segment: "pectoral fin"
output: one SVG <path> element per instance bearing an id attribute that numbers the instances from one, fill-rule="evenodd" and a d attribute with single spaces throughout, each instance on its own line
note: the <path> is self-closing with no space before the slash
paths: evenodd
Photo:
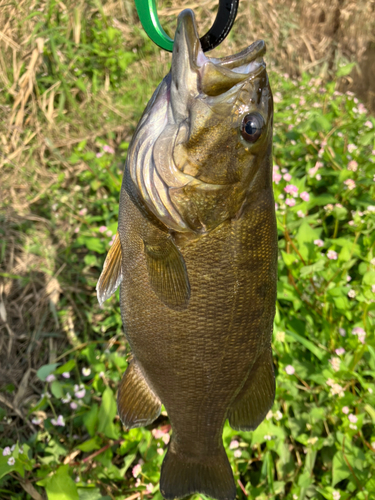
<path id="1" fill-rule="evenodd" d="M 229 424 L 234 429 L 244 431 L 254 430 L 263 420 L 272 406 L 275 395 L 275 381 L 271 351 L 265 351 L 260 357 L 252 369 L 244 386 L 238 395 L 228 413 Z"/>
<path id="2" fill-rule="evenodd" d="M 118 410 L 120 418 L 124 425 L 129 429 L 148 425 L 154 421 L 159 415 L 161 410 L 161 403 L 159 399 L 150 388 L 141 371 L 138 365 L 135 361 L 131 361 L 120 383 L 117 399 Z"/>
<path id="3" fill-rule="evenodd" d="M 190 286 L 186 267 L 184 259 L 177 247 L 171 239 L 165 238 L 151 244 L 145 242 L 144 245 L 147 265 L 151 286 L 156 294 L 164 304 L 173 309 L 186 309 L 190 296 Z"/>
<path id="4" fill-rule="evenodd" d="M 97 296 L 100 306 L 116 291 L 123 278 L 121 266 L 122 252 L 120 240 L 118 232 L 117 232 L 113 243 L 108 253 L 100 276 L 96 288 L 97 292 Z"/>

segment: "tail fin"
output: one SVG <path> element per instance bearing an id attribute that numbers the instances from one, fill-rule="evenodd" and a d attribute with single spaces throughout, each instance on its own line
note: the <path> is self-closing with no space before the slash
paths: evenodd
<path id="1" fill-rule="evenodd" d="M 160 490 L 163 496 L 167 500 L 171 500 L 184 497 L 196 493 L 200 493 L 218 500 L 234 500 L 236 496 L 236 487 L 234 481 L 233 474 L 225 451 L 223 447 L 218 450 L 216 455 L 205 458 L 200 461 L 195 461 L 186 456 L 178 453 L 172 440 L 162 465 L 160 484 Z"/>

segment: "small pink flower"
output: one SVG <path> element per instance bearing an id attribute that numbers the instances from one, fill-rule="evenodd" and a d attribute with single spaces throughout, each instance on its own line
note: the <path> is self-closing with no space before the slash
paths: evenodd
<path id="1" fill-rule="evenodd" d="M 349 421 L 353 423 L 356 423 L 358 420 L 357 416 L 353 415 L 355 414 L 350 414 L 348 417 Z"/>
<path id="2" fill-rule="evenodd" d="M 349 282 L 352 280 L 351 276 L 348 275 L 346 278 L 346 281 Z"/>
<path id="3" fill-rule="evenodd" d="M 170 440 L 170 435 L 167 433 L 165 433 L 162 438 L 162 441 L 165 443 L 163 444 L 168 444 Z"/>
<path id="4" fill-rule="evenodd" d="M 293 198 L 288 198 L 285 200 L 285 204 L 291 207 L 295 206 L 296 202 Z"/>
<path id="5" fill-rule="evenodd" d="M 304 212 L 301 210 L 300 210 L 297 212 L 297 216 L 301 218 L 304 218 L 305 216 Z"/>
<path id="6" fill-rule="evenodd" d="M 353 144 L 349 144 L 347 150 L 348 148 L 348 152 L 351 153 L 355 150 L 358 149 L 356 148 L 358 147 Z"/>
<path id="7" fill-rule="evenodd" d="M 236 458 L 240 458 L 242 454 L 241 450 L 238 449 L 234 451 L 234 457 Z"/>
<path id="8" fill-rule="evenodd" d="M 355 172 L 356 172 L 358 168 L 358 164 L 355 160 L 351 160 L 348 164 L 348 170 Z"/>
<path id="9" fill-rule="evenodd" d="M 70 408 L 74 410 L 75 410 L 79 407 L 78 406 L 76 402 L 71 402 L 70 404 Z"/>
<path id="10" fill-rule="evenodd" d="M 344 354 L 345 353 L 345 349 L 342 347 L 338 348 L 335 351 L 335 353 L 339 356 Z"/>
<path id="11" fill-rule="evenodd" d="M 30 421 L 35 425 L 42 425 L 40 424 L 44 421 L 40 418 L 34 417 L 36 418 L 34 418 Z"/>
<path id="12" fill-rule="evenodd" d="M 88 208 L 84 208 L 79 211 L 79 215 L 82 216 L 86 215 L 88 210 L 86 209 Z"/>
<path id="13" fill-rule="evenodd" d="M 340 328 L 338 329 L 340 336 L 345 337 L 346 335 L 346 330 L 344 328 Z"/>
<path id="14" fill-rule="evenodd" d="M 11 455 L 11 450 L 9 446 L 8 446 L 4 448 L 3 451 L 3 456 L 6 456 Z"/>
<path id="15" fill-rule="evenodd" d="M 354 180 L 352 179 L 347 179 L 344 183 L 348 188 L 349 190 L 353 190 L 356 186 L 356 184 Z"/>
<path id="16" fill-rule="evenodd" d="M 350 220 L 348 223 L 348 225 L 352 226 L 356 225 L 355 224 L 354 220 Z"/>
<path id="17" fill-rule="evenodd" d="M 290 181 L 292 178 L 291 174 L 287 173 L 283 175 L 284 180 L 288 182 L 290 182 Z"/>
<path id="18" fill-rule="evenodd" d="M 82 399 L 85 395 L 86 391 L 83 387 L 83 389 L 81 389 L 76 392 L 75 393 L 75 397 L 78 399 Z"/>
<path id="19" fill-rule="evenodd" d="M 107 227 L 105 226 L 100 226 L 99 229 L 100 234 L 101 233 L 105 233 L 103 232 L 107 231 Z"/>
<path id="20" fill-rule="evenodd" d="M 350 411 L 348 406 L 344 406 L 342 409 L 342 411 L 344 414 L 348 414 L 349 412 Z"/>
<path id="21" fill-rule="evenodd" d="M 57 419 L 51 419 L 51 421 L 52 425 L 56 426 L 60 426 L 64 427 L 65 426 L 65 422 L 63 416 L 61 415 L 59 415 Z"/>
<path id="22" fill-rule="evenodd" d="M 371 289 L 372 293 L 375 293 L 375 284 L 371 286 Z"/>
<path id="23" fill-rule="evenodd" d="M 289 375 L 293 375 L 295 372 L 295 370 L 293 366 L 291 365 L 287 365 L 285 368 L 286 373 Z"/>
<path id="24" fill-rule="evenodd" d="M 146 486 L 146 491 L 148 494 L 152 494 L 153 490 L 153 485 L 152 483 L 148 483 Z"/>
<path id="25" fill-rule="evenodd" d="M 78 233 L 80 229 L 81 228 L 77 227 L 74 229 L 74 233 Z"/>
<path id="26" fill-rule="evenodd" d="M 322 175 L 318 174 L 317 173 L 316 178 L 319 182 L 321 180 L 321 176 Z"/>
<path id="27" fill-rule="evenodd" d="M 363 103 L 359 103 L 358 108 L 358 110 L 359 114 L 363 114 L 367 113 L 367 109 L 364 105 Z"/>
<path id="28" fill-rule="evenodd" d="M 373 123 L 369 120 L 367 121 L 366 121 L 364 125 L 367 127 L 371 129 L 373 128 Z"/>
<path id="29" fill-rule="evenodd" d="M 307 202 L 309 201 L 310 197 L 309 193 L 305 191 L 303 191 L 302 193 L 301 191 L 300 197 L 303 201 Z"/>
<path id="30" fill-rule="evenodd" d="M 282 177 L 282 175 L 278 173 L 274 173 L 273 176 L 273 182 L 275 182 L 277 184 L 281 181 Z"/>
<path id="31" fill-rule="evenodd" d="M 63 372 L 62 375 L 64 378 L 69 379 L 70 377 L 70 373 L 68 372 Z"/>
<path id="32" fill-rule="evenodd" d="M 332 250 L 328 250 L 327 254 L 327 258 L 331 260 L 337 260 L 338 256 L 337 252 L 336 252 Z"/>
<path id="33" fill-rule="evenodd" d="M 96 153 L 96 158 L 100 158 L 105 154 L 103 152 L 100 152 Z"/>
<path id="34" fill-rule="evenodd" d="M 279 208 L 277 203 L 275 203 L 275 209 L 277 212 L 278 208 Z"/>
<path id="35" fill-rule="evenodd" d="M 349 289 L 348 296 L 351 298 L 355 298 L 356 294 L 355 290 L 351 289 L 350 291 Z"/>
<path id="36" fill-rule="evenodd" d="M 298 192 L 298 188 L 294 185 L 292 184 L 288 184 L 284 189 L 285 192 L 289 194 L 292 194 L 292 196 L 297 196 Z"/>
<path id="37" fill-rule="evenodd" d="M 165 433 L 160 429 L 154 428 L 151 432 L 154 438 L 157 439 L 161 439 Z"/>
<path id="38" fill-rule="evenodd" d="M 115 152 L 113 148 L 108 145 L 104 145 L 103 147 L 103 151 L 110 154 L 114 154 Z"/>
<path id="39" fill-rule="evenodd" d="M 325 246 L 324 245 L 324 241 L 320 239 L 316 239 L 315 241 L 314 239 L 314 244 L 319 247 Z"/>
<path id="40" fill-rule="evenodd" d="M 163 448 L 157 448 L 157 453 L 160 455 L 162 455 L 164 451 L 163 452 Z"/>
<path id="41" fill-rule="evenodd" d="M 232 440 L 229 446 L 229 449 L 235 449 L 239 447 L 239 443 L 238 440 Z"/>
<path id="42" fill-rule="evenodd" d="M 50 374 L 46 377 L 46 381 L 49 382 L 49 383 L 55 381 L 53 380 L 57 380 L 56 379 L 55 375 L 51 374 Z"/>
<path id="43" fill-rule="evenodd" d="M 140 464 L 138 464 L 133 467 L 132 472 L 133 477 L 137 477 L 141 472 L 142 468 Z"/>
<path id="44" fill-rule="evenodd" d="M 333 370 L 337 372 L 340 368 L 340 359 L 338 357 L 334 357 L 329 360 L 329 361 L 331 365 Z"/>

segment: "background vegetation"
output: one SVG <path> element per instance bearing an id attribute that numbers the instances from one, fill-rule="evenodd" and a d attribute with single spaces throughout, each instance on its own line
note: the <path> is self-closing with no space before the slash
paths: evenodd
<path id="1" fill-rule="evenodd" d="M 128 143 L 145 104 L 168 69 L 171 56 L 155 48 L 140 28 L 132 2 L 68 1 L 0 0 L 0 487 L 0 499 L 73 500 L 161 498 L 158 488 L 160 467 L 171 430 L 165 411 L 151 428 L 124 431 L 116 414 L 115 393 L 125 368 L 128 349 L 122 331 L 118 297 L 114 297 L 100 310 L 94 290 L 106 254 L 116 230 L 119 192 Z M 260 36 L 268 42 L 267 60 L 275 99 L 274 171 L 280 249 L 278 295 L 273 347 L 277 381 L 277 395 L 274 407 L 260 427 L 253 433 L 239 433 L 225 427 L 224 439 L 238 486 L 238 498 L 277 499 L 375 499 L 375 342 L 374 338 L 375 262 L 375 120 L 369 113 L 374 100 L 373 54 L 374 1 L 294 2 L 288 0 L 261 2 L 242 0 L 237 21 L 228 40 L 214 52 L 219 56 L 237 51 Z M 195 9 L 202 33 L 209 28 L 217 6 L 212 0 L 196 4 L 180 1 L 162 3 L 159 14 L 172 35 L 177 14 L 185 5 Z"/>

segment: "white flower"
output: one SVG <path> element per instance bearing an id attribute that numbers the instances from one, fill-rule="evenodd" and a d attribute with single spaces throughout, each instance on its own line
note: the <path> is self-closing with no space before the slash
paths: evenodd
<path id="1" fill-rule="evenodd" d="M 238 440 L 232 440 L 229 446 L 229 449 L 235 449 L 239 447 L 239 443 Z"/>
<path id="2" fill-rule="evenodd" d="M 13 466 L 15 463 L 15 459 L 14 457 L 10 457 L 7 462 L 9 466 Z"/>
<path id="3" fill-rule="evenodd" d="M 70 377 L 70 373 L 68 372 L 63 372 L 62 375 L 63 377 L 69 379 Z"/>
<path id="4" fill-rule="evenodd" d="M 8 446 L 4 448 L 3 451 L 3 456 L 7 456 L 11 454 L 11 450 L 9 446 Z"/>
<path id="5" fill-rule="evenodd" d="M 46 378 L 46 381 L 50 383 L 51 382 L 53 382 L 56 378 L 53 374 L 49 374 Z"/>
<path id="6" fill-rule="evenodd" d="M 289 375 L 293 375 L 295 372 L 295 368 L 291 365 L 287 365 L 285 368 L 286 373 Z"/>
<path id="7" fill-rule="evenodd" d="M 336 357 L 332 357 L 329 361 L 334 371 L 339 371 L 340 367 L 340 358 Z"/>
<path id="8" fill-rule="evenodd" d="M 83 389 L 81 389 L 76 392 L 75 393 L 75 397 L 78 399 L 82 399 L 85 395 L 86 391 L 83 387 Z"/>
<path id="9" fill-rule="evenodd" d="M 355 290 L 351 289 L 350 291 L 349 289 L 348 295 L 350 298 L 354 298 L 356 295 L 356 294 Z"/>
<path id="10" fill-rule="evenodd" d="M 270 441 L 272 438 L 270 435 L 265 435 L 264 438 L 264 440 L 266 440 Z"/>
<path id="11" fill-rule="evenodd" d="M 357 426 L 354 424 L 349 424 L 349 428 L 354 429 L 352 430 L 357 430 Z"/>
<path id="12" fill-rule="evenodd" d="M 333 490 L 332 494 L 333 500 L 339 500 L 341 496 L 340 492 L 336 490 Z"/>
<path id="13" fill-rule="evenodd" d="M 278 410 L 277 410 L 274 415 L 275 420 L 277 420 L 277 421 L 281 420 L 283 416 L 281 412 Z"/>
<path id="14" fill-rule="evenodd" d="M 89 368 L 83 368 L 82 371 L 82 375 L 86 377 L 90 375 L 91 373 L 91 369 Z"/>
<path id="15" fill-rule="evenodd" d="M 318 438 L 316 437 L 312 437 L 308 439 L 307 443 L 313 445 L 318 441 Z"/>
<path id="16" fill-rule="evenodd" d="M 69 403 L 71 400 L 71 396 L 69 392 L 66 395 L 66 397 L 61 399 L 62 402 L 65 403 Z"/>
<path id="17" fill-rule="evenodd" d="M 238 449 L 234 451 L 234 457 L 238 458 L 241 457 L 242 453 L 241 450 Z"/>
<path id="18" fill-rule="evenodd" d="M 266 418 L 268 420 L 269 420 L 273 417 L 273 413 L 271 410 L 267 413 Z"/>
<path id="19" fill-rule="evenodd" d="M 161 455 L 162 455 L 164 451 L 163 452 L 163 448 L 158 448 L 157 451 L 158 454 Z"/>
<path id="20" fill-rule="evenodd" d="M 165 433 L 162 438 L 162 441 L 166 444 L 168 444 L 170 440 L 170 435 L 167 433 Z"/>

